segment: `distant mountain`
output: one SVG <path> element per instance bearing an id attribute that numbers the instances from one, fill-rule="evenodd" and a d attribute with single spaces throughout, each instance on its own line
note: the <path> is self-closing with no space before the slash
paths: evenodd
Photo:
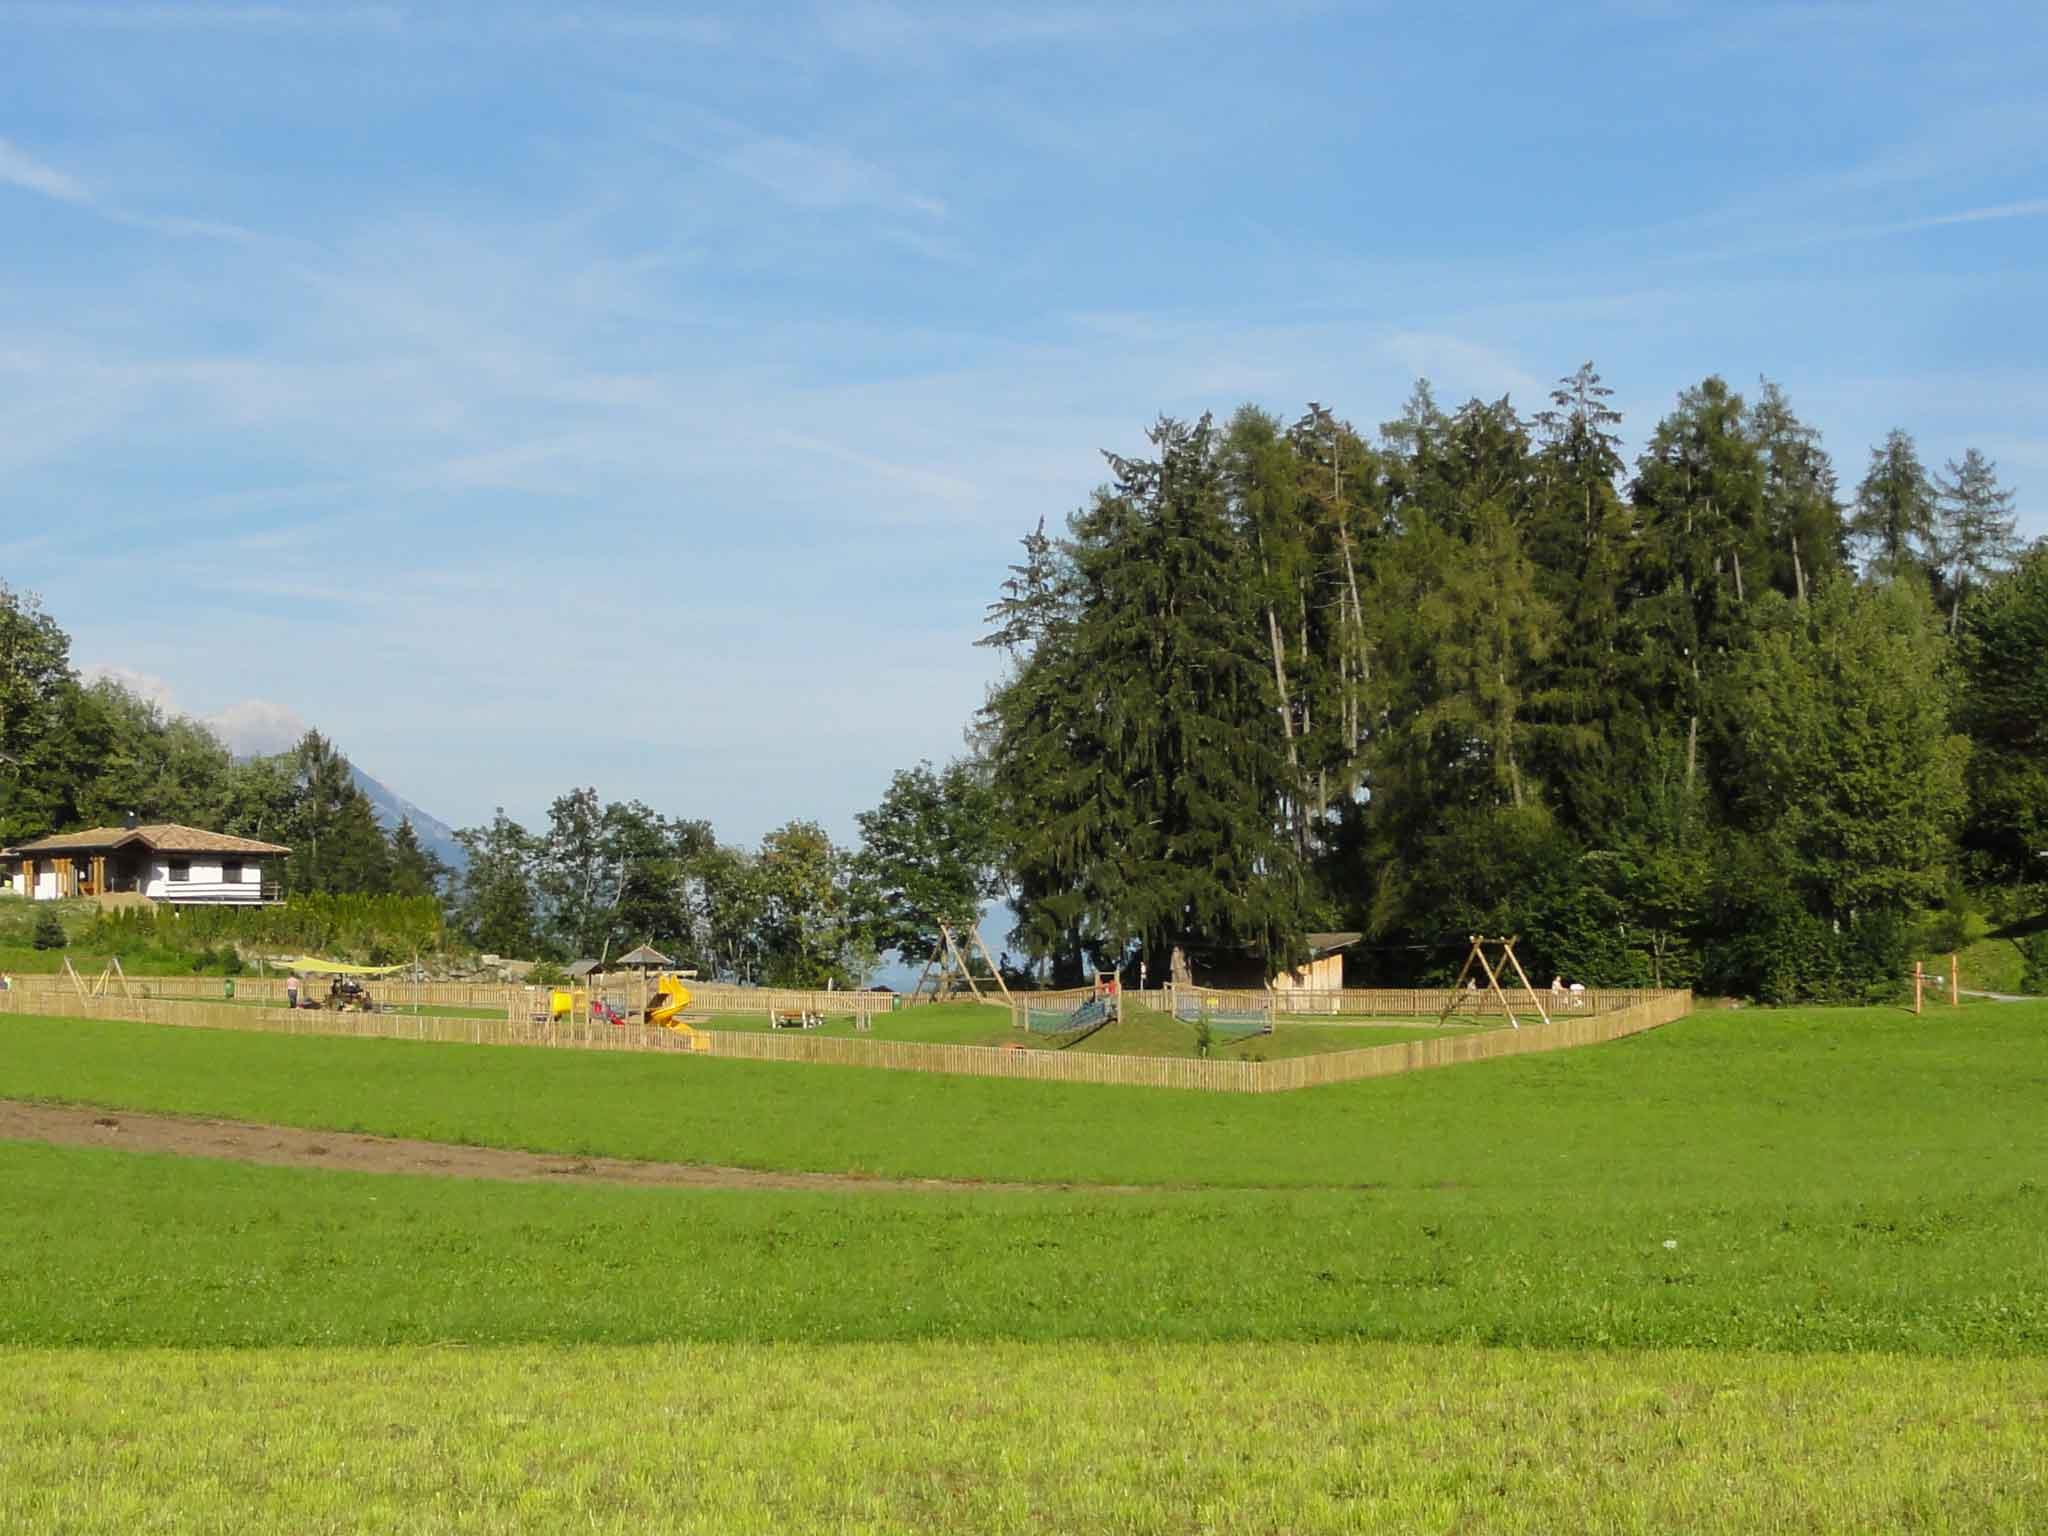
<path id="1" fill-rule="evenodd" d="M 466 867 L 467 855 L 455 838 L 454 829 L 396 793 L 358 768 L 351 765 L 354 781 L 369 799 L 380 824 L 390 831 L 395 831 L 402 821 L 409 820 L 422 846 L 459 872 Z"/>

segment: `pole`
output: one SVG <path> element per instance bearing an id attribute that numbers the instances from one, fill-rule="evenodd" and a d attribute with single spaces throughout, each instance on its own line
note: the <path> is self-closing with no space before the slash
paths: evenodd
<path id="1" fill-rule="evenodd" d="M 1923 1001 L 1924 967 L 1922 962 L 1916 961 L 1914 968 L 1914 1003 L 1913 1012 L 1917 1017 L 1922 1013 Z"/>
<path id="2" fill-rule="evenodd" d="M 1960 1006 L 1959 967 L 1959 956 L 1957 952 L 1952 951 L 1950 957 L 1949 978 L 1950 1001 L 1952 1006 Z"/>

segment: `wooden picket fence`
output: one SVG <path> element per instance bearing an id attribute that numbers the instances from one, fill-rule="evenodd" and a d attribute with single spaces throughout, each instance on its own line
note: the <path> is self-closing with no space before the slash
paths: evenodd
<path id="1" fill-rule="evenodd" d="M 892 1010 L 894 994 L 836 990 L 773 989 L 690 981 L 691 1013 L 761 1015 L 777 1012 L 809 1012 L 829 1016 L 869 1017 Z M 420 1006 L 495 1009 L 514 1019 L 528 1012 L 532 993 L 542 990 L 521 984 L 454 982 L 411 983 L 400 979 L 367 978 L 365 984 L 380 1003 L 401 1008 Z M 129 976 L 108 978 L 101 996 L 225 1002 L 228 991 L 222 978 L 202 976 Z M 617 1006 L 638 1005 L 643 990 L 651 994 L 653 983 L 632 973 L 608 973 L 596 978 L 595 993 Z M 287 1000 L 285 981 L 280 976 L 241 976 L 232 979 L 235 1000 L 283 1007 Z M 13 988 L 30 996 L 78 998 L 78 991 L 69 975 L 14 975 Z M 326 993 L 326 980 L 311 976 L 303 981 L 302 995 L 318 998 Z M 82 976 L 88 992 L 100 981 L 97 972 Z M 576 991 L 591 990 L 587 983 L 577 983 Z"/>
<path id="2" fill-rule="evenodd" d="M 1692 1010 L 1690 991 L 1654 992 L 1631 1006 L 1529 1026 L 1266 1062 L 1157 1058 L 831 1037 L 700 1031 L 694 1037 L 642 1026 L 536 1024 L 521 1016 L 500 1020 L 239 1007 L 219 1003 L 33 992 L 19 987 L 0 993 L 0 1013 L 51 1015 L 278 1034 L 402 1039 L 432 1042 L 703 1054 L 724 1058 L 849 1066 L 1072 1083 L 1112 1084 L 1234 1093 L 1275 1092 L 1612 1041 L 1680 1019 Z"/>

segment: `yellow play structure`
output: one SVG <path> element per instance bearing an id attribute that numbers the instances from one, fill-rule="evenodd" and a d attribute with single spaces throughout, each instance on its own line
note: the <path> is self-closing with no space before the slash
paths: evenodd
<path id="1" fill-rule="evenodd" d="M 529 988 L 529 1017 L 534 1023 L 573 1028 L 602 1022 L 624 1027 L 634 1015 L 618 1011 L 593 990 L 571 986 L 545 988 L 545 1005 L 534 994 L 544 989 Z M 683 1037 L 688 1050 L 709 1050 L 711 1041 L 684 1016 L 693 999 L 678 973 L 662 972 L 641 1013 L 648 1025 L 669 1030 Z"/>
<path id="2" fill-rule="evenodd" d="M 656 984 L 657 1002 L 651 1000 L 645 1014 L 648 1023 L 679 1032 L 688 1040 L 691 1049 L 701 1049 L 709 1043 L 683 1016 L 693 997 L 678 975 L 663 972 Z"/>

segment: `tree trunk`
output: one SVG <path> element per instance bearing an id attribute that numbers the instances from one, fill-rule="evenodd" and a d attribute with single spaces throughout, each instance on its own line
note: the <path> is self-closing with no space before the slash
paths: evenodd
<path id="1" fill-rule="evenodd" d="M 1689 795 L 1693 789 L 1696 775 L 1698 731 L 1699 718 L 1697 701 L 1699 680 L 1699 667 L 1696 655 L 1691 658 L 1691 669 L 1695 686 L 1692 712 L 1689 716 L 1686 778 L 1686 788 Z"/>
<path id="2" fill-rule="evenodd" d="M 1279 707 L 1287 749 L 1288 766 L 1298 773 L 1299 766 L 1292 715 L 1290 690 L 1284 667 L 1284 648 L 1280 629 L 1273 609 L 1269 606 L 1267 610 L 1272 657 L 1279 697 Z"/>
<path id="3" fill-rule="evenodd" d="M 1807 586 L 1796 531 L 1787 535 L 1794 567 L 1796 600 L 1799 606 L 1805 606 L 1807 599 Z"/>

